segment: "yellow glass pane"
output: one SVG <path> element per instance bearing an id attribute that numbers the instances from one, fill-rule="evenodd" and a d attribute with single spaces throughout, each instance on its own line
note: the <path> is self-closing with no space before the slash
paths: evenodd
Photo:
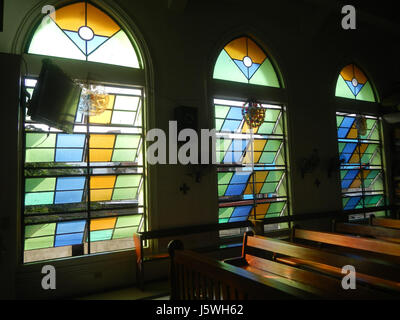
<path id="1" fill-rule="evenodd" d="M 111 161 L 112 153 L 113 150 L 111 149 L 90 149 L 90 153 L 89 154 L 90 158 L 90 162 L 109 162 Z"/>
<path id="2" fill-rule="evenodd" d="M 358 133 L 357 129 L 353 128 L 352 128 L 349 133 L 347 137 L 349 139 L 356 139 L 358 135 Z"/>
<path id="3" fill-rule="evenodd" d="M 112 148 L 114 147 L 115 135 L 111 134 L 112 135 L 104 134 L 91 134 L 90 137 L 90 148 L 92 149 L 99 148 Z"/>
<path id="4" fill-rule="evenodd" d="M 270 171 L 258 171 L 260 172 L 256 172 L 256 174 L 255 181 L 258 182 L 264 182 L 269 172 Z"/>
<path id="5" fill-rule="evenodd" d="M 243 60 L 243 59 L 247 54 L 246 38 L 245 37 L 241 37 L 232 41 L 224 47 L 225 50 L 232 59 Z"/>
<path id="6" fill-rule="evenodd" d="M 367 82 L 367 78 L 363 72 L 356 66 L 354 66 L 354 75 L 358 82 L 358 83 L 363 84 L 365 84 Z"/>
<path id="7" fill-rule="evenodd" d="M 91 27 L 95 34 L 102 36 L 110 37 L 120 30 L 120 27 L 116 24 L 114 20 L 112 19 L 106 14 L 97 8 L 89 4 L 88 3 L 87 14 L 87 22 L 89 27 Z"/>
<path id="8" fill-rule="evenodd" d="M 260 64 L 265 60 L 266 56 L 262 49 L 253 41 L 250 39 L 248 39 L 248 55 L 252 60 L 255 63 Z"/>
<path id="9" fill-rule="evenodd" d="M 112 111 L 108 110 L 107 110 L 102 113 L 94 116 L 90 116 L 89 119 L 90 123 L 103 124 L 109 124 L 111 120 Z"/>
<path id="10" fill-rule="evenodd" d="M 353 70 L 353 65 L 351 64 L 346 66 L 345 66 L 341 71 L 340 73 L 344 80 L 348 81 L 352 81 L 354 75 Z"/>
<path id="11" fill-rule="evenodd" d="M 90 229 L 91 231 L 109 229 L 113 229 L 115 225 L 117 217 L 113 217 L 111 218 L 93 219 L 90 224 Z"/>
<path id="12" fill-rule="evenodd" d="M 265 203 L 261 204 L 258 204 L 256 208 L 256 213 L 257 219 L 261 219 L 265 217 L 265 215 L 269 209 L 270 203 Z M 254 217 L 254 208 L 251 210 L 250 217 Z"/>
<path id="13" fill-rule="evenodd" d="M 359 179 L 355 179 L 352 183 L 349 188 L 360 188 L 361 184 L 361 180 Z"/>
<path id="14" fill-rule="evenodd" d="M 90 193 L 91 202 L 100 201 L 107 201 L 111 200 L 112 192 L 114 190 L 110 189 L 102 189 L 98 190 L 91 190 Z"/>
<path id="15" fill-rule="evenodd" d="M 85 25 L 85 5 L 82 1 L 78 3 L 75 3 L 61 8 L 56 10 L 55 15 L 55 21 L 61 29 L 64 29 L 78 32 L 79 28 Z"/>
<path id="16" fill-rule="evenodd" d="M 56 17 L 55 21 L 61 29 L 64 29 L 77 32 L 81 26 L 85 26 L 85 5 L 83 1 L 78 3 L 72 4 L 61 8 L 56 11 Z M 120 27 L 115 23 L 116 22 L 103 12 L 89 3 L 87 6 L 87 24 L 93 31 L 95 35 L 110 37 L 111 36 L 120 30 Z"/>
<path id="17" fill-rule="evenodd" d="M 90 179 L 90 188 L 93 189 L 100 189 L 104 188 L 105 189 L 109 188 L 113 188 L 116 180 L 116 176 L 114 175 L 110 175 L 108 176 L 92 176 Z"/>

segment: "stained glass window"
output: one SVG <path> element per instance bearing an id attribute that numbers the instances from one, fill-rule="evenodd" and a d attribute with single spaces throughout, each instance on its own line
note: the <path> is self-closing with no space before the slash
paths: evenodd
<path id="1" fill-rule="evenodd" d="M 109 97 L 107 106 L 100 113 L 90 114 L 81 108 L 82 98 L 78 107 L 73 133 L 66 133 L 59 130 L 31 120 L 27 115 L 25 120 L 24 189 L 24 262 L 36 261 L 71 256 L 74 246 L 81 246 L 84 254 L 124 249 L 133 247 L 132 235 L 143 221 L 144 205 L 144 169 L 143 165 L 142 90 L 138 88 L 104 86 L 103 90 Z M 35 85 L 34 80 L 27 80 L 26 85 L 31 94 Z"/>
<path id="2" fill-rule="evenodd" d="M 54 14 L 50 15 L 48 19 L 44 19 L 35 30 L 28 48 L 28 53 L 97 62 L 136 68 L 141 68 L 139 54 L 126 34 L 115 21 L 101 10 L 90 3 L 82 2 L 78 2 L 57 9 Z"/>
<path id="3" fill-rule="evenodd" d="M 233 40 L 226 45 L 221 51 L 218 57 L 214 68 L 213 77 L 215 79 L 219 79 L 258 85 L 260 85 L 281 88 L 279 80 L 271 60 L 262 48 L 256 44 L 253 40 L 248 37 L 244 36 Z"/>
<path id="4" fill-rule="evenodd" d="M 218 181 L 219 219 L 220 223 L 240 221 L 245 221 L 250 217 L 261 219 L 286 215 L 288 211 L 287 200 L 287 183 L 285 149 L 285 139 L 283 117 L 283 109 L 281 105 L 261 104 L 265 111 L 265 117 L 263 123 L 250 134 L 250 130 L 242 115 L 242 110 L 246 102 L 240 101 L 214 99 L 216 138 L 216 154 Z"/>
<path id="5" fill-rule="evenodd" d="M 380 121 L 377 117 L 354 114 L 337 113 L 336 117 L 337 123 L 337 129 L 339 156 L 341 162 L 340 169 L 343 209 L 345 210 L 360 209 L 384 206 L 386 202 L 383 164 L 382 155 L 382 147 L 380 135 Z M 375 215 L 385 214 L 384 212 L 375 213 Z"/>
<path id="6" fill-rule="evenodd" d="M 376 102 L 375 95 L 370 82 L 364 73 L 360 68 L 353 64 L 349 64 L 342 69 L 338 77 L 335 95 L 339 97 L 365 101 L 372 102 Z"/>

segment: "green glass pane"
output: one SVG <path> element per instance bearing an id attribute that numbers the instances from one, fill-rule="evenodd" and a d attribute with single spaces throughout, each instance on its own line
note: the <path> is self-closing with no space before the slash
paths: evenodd
<path id="1" fill-rule="evenodd" d="M 344 209 L 345 208 L 347 203 L 350 199 L 349 197 L 345 197 L 342 199 L 342 204 Z"/>
<path id="2" fill-rule="evenodd" d="M 349 170 L 340 170 L 341 181 L 342 179 L 343 181 L 343 179 L 346 175 L 348 171 Z"/>
<path id="3" fill-rule="evenodd" d="M 110 240 L 112 236 L 113 232 L 113 229 L 106 229 L 108 230 L 104 230 L 92 231 L 90 233 L 90 238 L 91 242 L 99 241 Z"/>
<path id="4" fill-rule="evenodd" d="M 367 179 L 375 179 L 375 177 L 381 172 L 378 170 L 373 170 L 368 174 Z"/>
<path id="5" fill-rule="evenodd" d="M 355 99 L 355 97 L 348 86 L 340 74 L 337 81 L 335 95 L 338 97 L 348 98 L 351 99 Z"/>
<path id="6" fill-rule="evenodd" d="M 267 215 L 274 213 L 281 213 L 282 210 L 285 204 L 285 202 L 273 202 L 275 203 L 271 203 L 268 209 Z"/>
<path id="7" fill-rule="evenodd" d="M 142 217 L 141 215 L 132 215 L 128 216 L 124 216 L 118 217 L 116 225 L 116 229 L 117 228 L 132 226 L 138 226 Z"/>
<path id="8" fill-rule="evenodd" d="M 221 219 L 226 218 L 230 218 L 231 215 L 234 209 L 234 207 L 229 207 L 225 208 L 220 208 L 219 211 L 219 218 Z"/>
<path id="9" fill-rule="evenodd" d="M 219 79 L 232 81 L 244 83 L 248 83 L 247 79 L 226 52 L 225 50 L 222 50 L 220 54 L 217 59 L 214 69 L 213 78 L 215 79 Z"/>
<path id="10" fill-rule="evenodd" d="M 48 248 L 53 247 L 54 240 L 54 236 L 45 236 L 47 237 L 30 238 L 25 240 L 25 243 L 24 250 L 30 250 Z"/>
<path id="11" fill-rule="evenodd" d="M 216 119 L 215 122 L 215 129 L 218 131 L 220 131 L 224 122 L 224 120 L 218 119 Z"/>
<path id="12" fill-rule="evenodd" d="M 274 123 L 263 123 L 259 128 L 258 132 L 256 133 L 261 134 L 272 134 L 274 129 L 275 125 Z"/>
<path id="13" fill-rule="evenodd" d="M 231 108 L 227 106 L 215 105 L 215 118 L 225 119 L 230 109 Z"/>
<path id="14" fill-rule="evenodd" d="M 219 223 L 228 223 L 229 221 L 229 219 L 227 218 L 225 219 L 219 219 Z"/>
<path id="15" fill-rule="evenodd" d="M 372 213 L 376 216 L 374 217 L 386 217 L 386 212 L 384 211 L 380 211 L 376 212 L 374 212 Z"/>
<path id="16" fill-rule="evenodd" d="M 279 140 L 268 140 L 268 141 L 264 149 L 264 151 L 277 151 L 279 148 L 281 144 L 281 141 Z"/>
<path id="17" fill-rule="evenodd" d="M 117 178 L 116 185 L 115 183 L 115 188 L 134 187 L 138 187 L 141 180 L 142 175 L 119 175 Z"/>
<path id="18" fill-rule="evenodd" d="M 135 161 L 136 154 L 137 150 L 135 149 L 127 149 L 123 150 L 114 150 L 112 158 L 113 163 L 114 162 L 130 162 Z"/>
<path id="19" fill-rule="evenodd" d="M 42 192 L 38 193 L 26 193 L 25 196 L 25 206 L 34 205 L 40 205 L 53 204 L 54 192 Z"/>
<path id="20" fill-rule="evenodd" d="M 341 143 L 341 141 L 338 145 L 339 149 L 339 153 L 342 153 L 343 150 L 346 144 L 347 143 Z"/>
<path id="21" fill-rule="evenodd" d="M 45 133 L 27 133 L 26 136 L 26 148 L 54 148 L 56 143 L 56 134 L 49 134 L 49 135 Z"/>
<path id="22" fill-rule="evenodd" d="M 54 23 L 52 19 L 48 19 L 48 23 L 41 23 L 36 30 L 32 38 L 31 42 L 29 46 L 28 53 L 35 54 L 60 57 L 81 60 L 85 60 L 86 58 L 84 54 L 78 48 L 58 26 Z"/>
<path id="23" fill-rule="evenodd" d="M 114 232 L 112 239 L 130 238 L 132 238 L 134 233 L 137 231 L 137 226 L 133 227 L 123 228 L 119 229 L 115 229 Z"/>
<path id="24" fill-rule="evenodd" d="M 25 161 L 28 163 L 33 162 L 54 162 L 54 149 L 26 149 Z"/>
<path id="25" fill-rule="evenodd" d="M 288 229 L 289 227 L 289 223 L 285 222 L 286 223 L 280 223 L 279 225 L 279 229 Z"/>
<path id="26" fill-rule="evenodd" d="M 369 81 L 367 81 L 364 85 L 363 87 L 356 97 L 357 100 L 359 100 L 371 102 L 376 102 L 372 88 Z"/>
<path id="27" fill-rule="evenodd" d="M 232 140 L 230 139 L 216 139 L 216 150 L 219 151 L 224 151 L 226 152 L 230 146 L 232 142 Z"/>
<path id="28" fill-rule="evenodd" d="M 25 181 L 25 192 L 30 192 L 49 191 L 54 191 L 56 182 L 56 178 L 27 178 Z"/>
<path id="29" fill-rule="evenodd" d="M 35 237 L 46 236 L 54 235 L 56 226 L 56 223 L 48 223 L 50 224 L 45 224 L 31 225 L 25 226 L 25 238 Z"/>
<path id="30" fill-rule="evenodd" d="M 225 152 L 216 152 L 216 162 L 218 163 L 222 163 L 225 155 Z"/>
<path id="31" fill-rule="evenodd" d="M 233 174 L 232 172 L 224 172 L 222 173 L 218 173 L 218 184 L 229 184 L 230 181 Z"/>
<path id="32" fill-rule="evenodd" d="M 336 116 L 336 121 L 337 127 L 340 127 L 340 125 L 342 122 L 344 118 L 343 116 Z"/>
<path id="33" fill-rule="evenodd" d="M 117 135 L 115 146 L 116 149 L 137 149 L 140 141 L 140 136 L 138 135 Z"/>
<path id="34" fill-rule="evenodd" d="M 375 206 L 383 197 L 383 195 L 377 195 L 373 196 L 367 196 L 365 199 L 365 204 L 368 206 Z"/>
<path id="35" fill-rule="evenodd" d="M 117 65 L 135 68 L 139 68 L 139 64 L 137 56 L 132 44 L 127 36 L 123 30 L 120 30 L 96 50 L 88 56 L 88 61 L 92 61 L 97 62 Z"/>
<path id="36" fill-rule="evenodd" d="M 264 183 L 264 184 L 260 192 L 261 193 L 274 193 L 277 187 L 278 183 L 276 182 L 274 183 Z"/>
<path id="37" fill-rule="evenodd" d="M 122 188 L 120 189 L 115 189 L 113 193 L 112 200 L 126 200 L 135 199 L 137 195 L 137 192 L 138 188 Z"/>
<path id="38" fill-rule="evenodd" d="M 269 182 L 275 182 L 280 181 L 281 178 L 283 174 L 283 171 L 270 171 L 267 176 L 267 177 L 266 181 Z"/>
<path id="39" fill-rule="evenodd" d="M 264 122 L 271 122 L 276 123 L 277 120 L 279 115 L 281 112 L 281 110 L 275 109 L 267 109 L 264 120 Z"/>
<path id="40" fill-rule="evenodd" d="M 259 160 L 259 163 L 264 163 L 269 164 L 273 163 L 273 162 L 275 158 L 276 153 L 274 152 L 263 152 Z"/>
<path id="41" fill-rule="evenodd" d="M 218 196 L 221 197 L 225 195 L 226 190 L 228 187 L 228 185 L 219 185 L 218 188 Z"/>
<path id="42" fill-rule="evenodd" d="M 279 88 L 280 87 L 278 79 L 275 71 L 269 59 L 267 57 L 260 67 L 251 78 L 249 82 L 250 84 L 254 84 L 267 86 Z"/>

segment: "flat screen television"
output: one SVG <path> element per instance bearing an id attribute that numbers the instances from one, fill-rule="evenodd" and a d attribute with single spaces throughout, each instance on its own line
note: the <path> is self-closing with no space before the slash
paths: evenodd
<path id="1" fill-rule="evenodd" d="M 28 105 L 28 114 L 32 120 L 43 123 L 47 125 L 69 133 L 73 133 L 74 124 L 79 102 L 81 91 L 81 87 L 77 84 L 58 67 L 49 60 L 43 60 L 42 67 L 37 83 L 33 92 L 32 97 Z"/>

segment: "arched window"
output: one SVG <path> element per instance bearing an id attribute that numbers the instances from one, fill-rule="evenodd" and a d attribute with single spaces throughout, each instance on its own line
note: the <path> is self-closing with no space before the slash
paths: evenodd
<path id="1" fill-rule="evenodd" d="M 216 134 L 216 157 L 218 181 L 219 219 L 220 223 L 244 221 L 250 218 L 262 219 L 288 215 L 287 174 L 284 101 L 285 97 L 282 82 L 270 57 L 254 40 L 247 36 L 241 36 L 229 42 L 221 51 L 216 61 L 213 72 L 213 78 L 214 114 Z M 260 117 L 258 125 L 253 128 L 251 123 L 245 120 L 250 104 L 257 104 L 257 112 Z M 275 228 L 283 227 L 287 224 L 276 224 Z"/>
<path id="2" fill-rule="evenodd" d="M 132 235 L 143 222 L 145 213 L 145 164 L 143 160 L 144 82 L 142 58 L 138 47 L 116 21 L 100 9 L 87 2 L 78 2 L 61 7 L 41 21 L 34 31 L 27 48 L 27 62 L 34 64 L 36 55 L 44 55 L 58 65 L 75 81 L 101 94 L 92 96 L 85 95 L 83 90 L 78 104 L 72 133 L 68 133 L 25 115 L 24 134 L 23 214 L 23 236 L 24 262 L 36 261 L 132 248 L 133 244 Z M 101 108 L 88 109 L 85 100 L 94 98 L 101 98 Z M 25 80 L 26 89 L 32 94 L 38 77 L 30 77 Z M 95 81 L 89 78 L 93 71 L 97 72 Z M 103 74 L 104 63 L 109 65 Z M 130 76 L 128 81 L 125 76 L 127 72 Z M 70 74 L 69 65 L 74 67 Z"/>
<path id="3" fill-rule="evenodd" d="M 370 82 L 364 73 L 359 67 L 354 64 L 349 64 L 342 69 L 338 77 L 335 95 L 338 97 L 340 97 L 352 99 L 372 102 L 376 102 L 375 95 Z"/>
<path id="4" fill-rule="evenodd" d="M 100 9 L 86 2 L 80 2 L 59 8 L 48 18 L 43 20 L 36 29 L 29 44 L 28 53 L 97 62 L 105 63 L 130 67 L 139 68 L 139 61 L 137 53 L 127 35 L 114 20 Z"/>
<path id="5" fill-rule="evenodd" d="M 376 207 L 375 215 L 384 215 L 385 211 L 379 211 L 379 207 L 386 206 L 385 178 L 383 160 L 383 148 L 381 136 L 381 119 L 371 112 L 369 104 L 377 102 L 377 96 L 373 89 L 371 82 L 360 68 L 354 64 L 349 64 L 342 69 L 338 77 L 336 88 L 336 97 L 352 99 L 337 105 L 337 110 L 342 111 L 336 113 L 337 132 L 340 164 L 340 172 L 343 210 L 366 209 Z M 357 109 L 361 112 L 354 113 L 351 100 L 364 101 L 368 103 L 359 105 Z M 350 219 L 364 218 L 366 213 L 350 215 Z"/>

